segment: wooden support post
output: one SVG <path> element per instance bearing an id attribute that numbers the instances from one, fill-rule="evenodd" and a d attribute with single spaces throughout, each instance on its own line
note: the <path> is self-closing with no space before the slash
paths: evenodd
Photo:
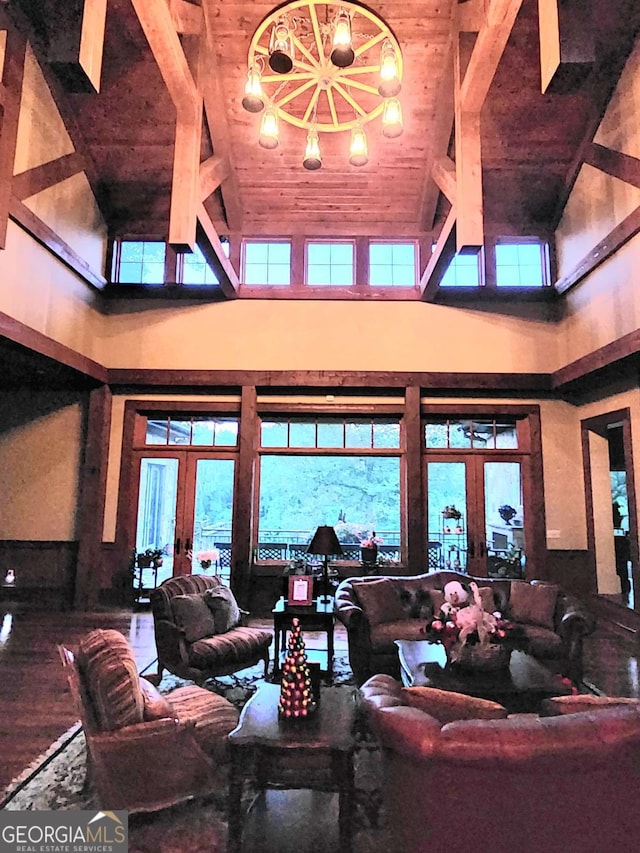
<path id="1" fill-rule="evenodd" d="M 56 2 L 48 15 L 48 23 L 50 27 L 49 40 L 48 61 L 66 90 L 73 93 L 99 93 L 105 32 L 107 0 L 65 0 L 65 2 Z"/>
<path id="2" fill-rule="evenodd" d="M 405 390 L 405 407 L 404 418 L 407 454 L 405 459 L 406 497 L 405 516 L 407 520 L 406 566 L 415 574 L 427 570 L 425 516 L 423 490 L 423 468 L 422 449 L 424 445 L 424 439 L 422 431 L 420 406 L 421 390 L 419 386 L 408 386 Z"/>
<path id="3" fill-rule="evenodd" d="M 84 610 L 94 609 L 98 601 L 102 573 L 101 556 L 104 518 L 112 395 L 108 386 L 104 385 L 90 392 L 85 455 L 81 476 L 81 495 L 78 524 L 81 535 L 79 542 L 74 604 L 77 609 Z"/>
<path id="4" fill-rule="evenodd" d="M 200 201 L 200 167 L 199 163 L 202 125 L 202 102 L 199 98 L 192 109 L 180 109 L 177 114 L 174 154 L 168 242 L 178 251 L 193 251 L 196 241 L 197 212 Z"/>
<path id="5" fill-rule="evenodd" d="M 253 515 L 255 480 L 255 452 L 258 441 L 259 420 L 257 412 L 257 391 L 255 386 L 243 386 L 241 394 L 241 408 L 239 445 L 233 513 L 232 532 L 233 551 L 232 555 L 231 586 L 241 605 L 246 609 L 250 609 L 252 523 Z"/>
<path id="6" fill-rule="evenodd" d="M 538 0 L 541 76 L 542 92 L 559 94 L 570 92 L 580 85 L 595 63 L 595 36 L 591 0 Z"/>

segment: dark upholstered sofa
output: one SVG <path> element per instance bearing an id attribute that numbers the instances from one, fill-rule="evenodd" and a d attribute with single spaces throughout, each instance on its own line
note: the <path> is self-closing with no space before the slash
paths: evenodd
<path id="1" fill-rule="evenodd" d="M 553 585 L 533 581 L 478 578 L 452 571 L 438 571 L 419 575 L 353 578 L 343 580 L 336 589 L 334 613 L 347 629 L 350 665 L 359 684 L 378 672 L 399 677 L 399 661 L 395 639 L 416 640 L 425 639 L 424 626 L 439 610 L 442 600 L 442 589 L 447 582 L 456 580 L 466 584 L 475 580 L 480 589 L 487 587 L 492 591 L 491 602 L 485 609 L 492 609 L 491 604 L 520 626 L 518 646 L 541 660 L 553 662 L 553 668 L 578 683 L 582 677 L 583 637 L 594 629 L 594 621 L 580 601 Z"/>
<path id="2" fill-rule="evenodd" d="M 388 676 L 380 675 L 369 680 L 361 687 L 363 712 L 383 748 L 383 792 L 390 853 L 471 853 L 479 850 L 494 853 L 602 853 L 607 850 L 632 848 L 640 832 L 640 703 L 634 699 L 576 695 L 545 700 L 542 716 L 522 714 L 510 715 L 497 703 L 424 687 L 405 688 Z"/>
<path id="3" fill-rule="evenodd" d="M 168 579 L 150 593 L 158 658 L 158 673 L 161 678 L 164 669 L 183 678 L 192 680 L 199 684 L 209 678 L 230 674 L 263 661 L 266 677 L 269 660 L 269 648 L 274 636 L 268 631 L 239 624 L 221 633 L 216 633 L 208 606 L 200 607 L 200 600 L 209 592 L 223 585 L 216 576 L 198 575 L 187 575 Z M 185 620 L 186 613 L 194 614 Z M 180 599 L 180 609 L 175 599 Z M 204 618 L 199 615 L 202 610 Z"/>

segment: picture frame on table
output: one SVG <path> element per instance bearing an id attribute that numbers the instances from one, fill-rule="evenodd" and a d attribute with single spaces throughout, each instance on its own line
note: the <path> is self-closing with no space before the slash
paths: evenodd
<path id="1" fill-rule="evenodd" d="M 289 577 L 288 584 L 288 604 L 290 607 L 295 606 L 310 606 L 313 602 L 313 576 L 307 575 L 294 575 Z"/>

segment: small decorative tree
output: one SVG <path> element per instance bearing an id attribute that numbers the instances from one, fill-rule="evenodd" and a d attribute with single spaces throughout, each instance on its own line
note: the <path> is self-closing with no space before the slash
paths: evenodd
<path id="1" fill-rule="evenodd" d="M 288 649 L 282 671 L 281 690 L 278 709 L 280 716 L 286 719 L 296 719 L 305 718 L 316 709 L 316 698 L 313 693 L 304 642 L 298 617 L 292 619 L 292 629 L 288 642 Z"/>

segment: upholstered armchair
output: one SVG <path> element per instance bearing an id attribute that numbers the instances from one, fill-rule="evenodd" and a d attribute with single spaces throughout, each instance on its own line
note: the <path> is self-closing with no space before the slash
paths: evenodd
<path id="1" fill-rule="evenodd" d="M 221 772 L 228 758 L 227 734 L 237 725 L 238 712 L 227 700 L 195 685 L 180 687 L 164 697 L 150 682 L 138 676 L 135 658 L 126 638 L 116 630 L 99 630 L 88 634 L 80 643 L 76 654 L 61 645 L 59 650 L 71 690 L 77 704 L 87 743 L 87 782 L 96 791 L 100 808 L 112 810 L 123 809 L 133 812 L 155 811 L 191 797 L 205 795 L 223 785 L 224 777 Z"/>
<path id="2" fill-rule="evenodd" d="M 158 658 L 158 674 L 161 679 L 164 669 L 178 676 L 201 684 L 209 678 L 231 674 L 263 661 L 266 677 L 269 661 L 269 648 L 274 635 L 266 630 L 246 626 L 244 616 L 229 591 L 216 576 L 188 575 L 168 579 L 150 593 Z M 217 596 L 225 596 L 231 609 L 221 609 L 225 599 Z"/>
<path id="3" fill-rule="evenodd" d="M 499 853 L 565 853 L 570 850 L 593 853 L 611 849 L 627 849 L 640 832 L 640 702 L 635 699 L 576 695 L 553 698 L 544 702 L 544 717 L 532 714 L 510 715 L 497 703 L 425 687 L 405 687 L 388 675 L 375 675 L 361 687 L 363 712 L 383 749 L 384 805 L 391 853 L 468 853 L 483 850 Z"/>

